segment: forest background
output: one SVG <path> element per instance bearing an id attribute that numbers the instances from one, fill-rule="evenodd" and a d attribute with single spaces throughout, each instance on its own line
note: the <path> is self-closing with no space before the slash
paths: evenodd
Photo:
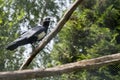
<path id="1" fill-rule="evenodd" d="M 69 20 L 55 38 L 51 40 L 51 41 L 34 60 L 30 65 L 29 68 L 33 69 L 36 68 L 46 68 L 64 64 L 78 61 L 86 59 L 90 59 L 110 54 L 120 53 L 120 0 L 84 0 L 80 6 L 74 12 Z M 51 23 L 50 28 L 48 33 L 54 28 L 56 24 L 69 6 L 75 1 L 73 0 L 20 0 L 0 0 L 0 71 L 7 71 L 18 70 L 21 65 L 24 61 L 30 55 L 29 52 L 31 52 L 31 45 L 29 44 L 25 46 L 22 46 L 17 49 L 13 51 L 9 51 L 5 49 L 7 45 L 18 37 L 24 32 L 33 27 L 37 25 L 41 21 L 42 21 L 44 17 L 49 16 L 55 21 Z M 68 74 L 64 74 L 56 77 L 49 77 L 41 79 L 35 79 L 38 80 L 119 80 L 120 78 L 120 64 L 115 64 L 113 65 L 100 67 L 100 68 L 89 70 L 76 71 Z"/>

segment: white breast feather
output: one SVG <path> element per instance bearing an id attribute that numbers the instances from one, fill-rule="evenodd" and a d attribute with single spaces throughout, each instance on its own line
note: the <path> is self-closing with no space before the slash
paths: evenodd
<path id="1" fill-rule="evenodd" d="M 38 35 L 38 40 L 39 40 L 45 36 L 45 32 L 43 32 Z"/>

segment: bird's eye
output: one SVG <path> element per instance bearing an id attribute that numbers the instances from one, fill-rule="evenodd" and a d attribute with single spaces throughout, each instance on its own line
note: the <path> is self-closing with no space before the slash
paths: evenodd
<path id="1" fill-rule="evenodd" d="M 50 18 L 47 19 L 50 20 Z"/>

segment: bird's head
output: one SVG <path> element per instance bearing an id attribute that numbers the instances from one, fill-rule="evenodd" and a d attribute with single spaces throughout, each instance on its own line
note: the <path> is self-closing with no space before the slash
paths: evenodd
<path id="1" fill-rule="evenodd" d="M 47 18 L 44 18 L 43 22 L 43 26 L 46 27 L 48 27 L 50 22 L 50 17 L 45 17 Z"/>

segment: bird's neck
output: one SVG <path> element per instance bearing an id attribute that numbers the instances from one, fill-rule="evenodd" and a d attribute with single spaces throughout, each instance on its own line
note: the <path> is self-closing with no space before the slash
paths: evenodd
<path id="1" fill-rule="evenodd" d="M 49 25 L 49 22 L 43 22 L 43 27 L 47 28 L 46 29 L 46 33 Z"/>
<path id="2" fill-rule="evenodd" d="M 43 26 L 46 27 L 50 26 L 49 25 L 49 22 L 43 22 Z"/>

